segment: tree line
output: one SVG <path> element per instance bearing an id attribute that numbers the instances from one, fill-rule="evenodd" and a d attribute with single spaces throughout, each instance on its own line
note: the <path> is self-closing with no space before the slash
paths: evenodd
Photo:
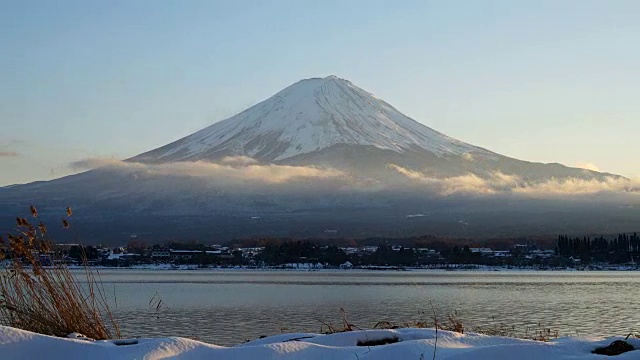
<path id="1" fill-rule="evenodd" d="M 640 236 L 636 233 L 631 234 L 620 234 L 616 237 L 610 240 L 601 236 L 596 238 L 584 237 L 571 237 L 564 235 L 559 236 L 558 239 L 556 251 L 558 255 L 568 258 L 580 259 L 584 263 L 600 262 L 617 263 L 622 263 L 633 262 L 640 254 Z"/>

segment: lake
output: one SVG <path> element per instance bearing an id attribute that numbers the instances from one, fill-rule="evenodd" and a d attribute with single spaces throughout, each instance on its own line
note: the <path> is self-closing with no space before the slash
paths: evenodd
<path id="1" fill-rule="evenodd" d="M 221 345 L 231 345 L 262 336 L 295 331 L 319 332 L 324 322 L 340 326 L 342 321 L 341 309 L 345 310 L 348 321 L 362 328 L 370 328 L 380 321 L 403 322 L 432 319 L 432 304 L 439 318 L 444 320 L 448 313 L 455 311 L 468 328 L 503 323 L 520 334 L 533 333 L 538 329 L 549 328 L 563 336 L 576 335 L 625 335 L 631 332 L 640 332 L 640 272 L 534 271 L 506 271 L 494 272 L 417 270 L 413 271 L 324 271 L 164 270 L 103 269 L 99 271 L 108 296 L 116 305 L 114 311 L 126 336 L 183 336 Z M 157 310 L 157 298 L 163 301 Z"/>

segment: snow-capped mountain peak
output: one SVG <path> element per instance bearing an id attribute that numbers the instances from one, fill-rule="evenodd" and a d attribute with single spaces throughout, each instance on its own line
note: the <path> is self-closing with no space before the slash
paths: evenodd
<path id="1" fill-rule="evenodd" d="M 288 87 L 266 100 L 238 114 L 170 144 L 140 155 L 131 160 L 153 162 L 211 160 L 226 156 L 247 156 L 264 161 L 276 161 L 325 149 L 335 145 L 366 145 L 400 153 L 412 149 L 422 149 L 439 156 L 450 154 L 459 155 L 470 152 L 489 152 L 446 136 L 419 123 L 401 113 L 390 105 L 348 81 L 332 75 L 327 77 L 302 80 Z"/>

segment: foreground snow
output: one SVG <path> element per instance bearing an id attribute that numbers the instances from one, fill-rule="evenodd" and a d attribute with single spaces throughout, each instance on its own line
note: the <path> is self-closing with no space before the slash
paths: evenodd
<path id="1" fill-rule="evenodd" d="M 7 359 L 33 359 L 45 357 L 50 360 L 89 359 L 229 359 L 363 359 L 375 360 L 388 359 L 433 359 L 435 330 L 429 329 L 372 330 L 323 335 L 299 333 L 273 336 L 232 347 L 222 347 L 179 337 L 136 339 L 132 341 L 120 341 L 131 345 L 116 345 L 117 341 L 92 341 L 51 337 L 8 327 L 0 326 L 0 354 Z M 552 359 L 556 360 L 571 359 L 603 359 L 607 357 L 590 353 L 596 348 L 607 345 L 622 338 L 596 339 L 562 338 L 548 343 L 527 340 L 471 334 L 464 335 L 445 331 L 438 331 L 436 359 L 481 360 L 495 360 L 512 359 L 525 360 Z M 397 343 L 374 346 L 358 346 L 358 342 L 368 342 L 391 339 Z M 631 351 L 615 357 L 615 359 L 640 359 L 640 351 Z M 640 349 L 640 339 L 630 339 L 629 343 Z"/>

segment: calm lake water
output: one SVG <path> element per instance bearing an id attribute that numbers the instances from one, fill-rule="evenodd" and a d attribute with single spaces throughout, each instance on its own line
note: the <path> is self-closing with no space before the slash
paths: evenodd
<path id="1" fill-rule="evenodd" d="M 522 272 L 372 271 L 306 271 L 172 270 L 100 270 L 106 293 L 117 302 L 116 315 L 126 336 L 182 336 L 222 345 L 231 345 L 261 336 L 296 331 L 318 332 L 323 322 L 341 323 L 340 308 L 344 309 L 350 322 L 362 328 L 371 327 L 379 321 L 402 322 L 424 320 L 432 318 L 430 301 L 441 319 L 454 310 L 469 327 L 503 323 L 514 327 L 519 334 L 545 327 L 559 331 L 560 335 L 622 335 L 640 331 L 640 272 Z M 154 297 L 163 303 L 159 310 L 150 302 Z"/>

